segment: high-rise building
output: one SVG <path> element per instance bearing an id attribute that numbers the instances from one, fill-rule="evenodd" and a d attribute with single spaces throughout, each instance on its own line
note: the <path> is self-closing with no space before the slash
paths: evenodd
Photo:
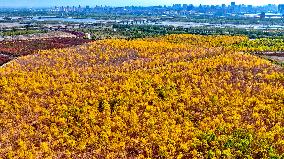
<path id="1" fill-rule="evenodd" d="M 236 6 L 236 2 L 231 2 L 231 6 L 234 6 L 232 7 Z"/>
<path id="2" fill-rule="evenodd" d="M 182 5 L 180 4 L 173 4 L 173 8 L 176 9 L 181 9 L 182 7 Z"/>
<path id="3" fill-rule="evenodd" d="M 191 10 L 195 8 L 194 7 L 193 4 L 189 4 L 187 7 L 187 10 Z"/>
<path id="4" fill-rule="evenodd" d="M 266 15 L 265 11 L 264 13 L 263 11 L 260 15 L 261 20 L 262 19 L 265 19 Z"/>
<path id="5" fill-rule="evenodd" d="M 279 4 L 278 7 L 278 12 L 283 13 L 284 15 L 284 4 Z"/>

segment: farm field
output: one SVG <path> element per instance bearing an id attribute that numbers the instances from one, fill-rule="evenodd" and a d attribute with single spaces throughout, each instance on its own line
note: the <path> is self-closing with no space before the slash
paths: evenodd
<path id="1" fill-rule="evenodd" d="M 5 158 L 157 158 L 282 158 L 284 153 L 284 68 L 269 61 L 246 53 L 243 42 L 249 40 L 245 37 L 236 36 L 166 35 L 161 37 L 130 40 L 115 39 L 101 40 L 75 47 L 63 48 L 59 45 L 57 49 L 43 50 L 28 56 L 20 57 L 6 65 L 0 69 L 0 157 Z M 5 52 L 29 54 L 33 47 L 32 45 L 19 51 L 10 50 L 6 48 Z M 49 49 L 42 41 L 43 49 Z"/>

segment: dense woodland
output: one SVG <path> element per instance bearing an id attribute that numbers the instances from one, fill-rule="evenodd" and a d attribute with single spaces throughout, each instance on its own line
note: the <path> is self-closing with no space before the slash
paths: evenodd
<path id="1" fill-rule="evenodd" d="M 248 42 L 248 38 L 243 36 L 214 36 L 186 35 L 182 34 L 132 40 L 118 39 L 99 40 L 85 45 L 62 49 L 43 50 L 29 56 L 21 57 L 0 68 L 0 157 L 5 158 L 163 158 L 282 158 L 284 153 L 284 106 L 284 68 L 253 55 L 242 53 L 244 47 L 255 46 L 254 42 L 250 44 L 235 45 Z"/>
<path id="2" fill-rule="evenodd" d="M 119 25 L 114 25 L 112 29 L 107 28 L 91 29 L 81 29 L 77 30 L 80 31 L 93 34 L 93 39 L 117 38 L 125 38 L 129 39 L 149 37 L 165 35 L 172 34 L 186 34 L 209 35 L 238 35 L 243 36 L 243 35 L 247 36 L 251 39 L 264 38 L 283 39 L 284 35 L 283 31 L 279 30 L 272 30 L 266 29 L 268 30 L 245 29 L 233 28 L 227 27 L 229 28 L 199 27 L 194 27 L 188 28 L 169 26 L 146 25 L 121 25 L 117 24 Z"/>
<path id="3" fill-rule="evenodd" d="M 284 158 L 284 29 L 268 29 L 272 25 L 284 25 L 283 19 L 261 18 L 247 18 L 241 17 L 243 13 L 229 15 L 224 13 L 208 14 L 193 14 L 175 9 L 173 15 L 160 15 L 154 11 L 148 12 L 129 12 L 123 8 L 121 13 L 102 7 L 97 7 L 97 13 L 91 11 L 87 8 L 78 12 L 25 9 L 14 10 L 6 8 L 0 9 L 0 23 L 9 23 L 28 24 L 0 29 L 0 158 L 83 158 L 112 159 L 117 158 L 142 159 L 146 158 L 165 159 L 215 159 L 219 158 L 238 159 L 280 159 Z M 37 21 L 31 18 L 41 16 L 88 18 L 107 20 L 124 20 L 147 19 L 148 25 L 123 25 L 117 22 L 111 22 L 87 25 L 80 23 L 52 21 Z M 70 33 L 73 37 L 45 37 L 41 39 L 16 40 L 17 35 L 28 35 L 35 37 L 55 30 Z M 176 22 L 190 22 L 211 24 L 201 27 L 186 27 L 163 26 L 158 24 L 165 21 Z M 219 24 L 250 25 L 268 25 L 263 29 L 240 29 L 235 26 L 218 28 Z M 67 26 L 61 28 L 55 25 Z M 71 28 L 76 25 L 79 29 Z"/>

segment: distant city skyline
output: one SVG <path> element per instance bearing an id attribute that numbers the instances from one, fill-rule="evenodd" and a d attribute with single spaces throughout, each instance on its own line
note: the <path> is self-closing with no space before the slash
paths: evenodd
<path id="1" fill-rule="evenodd" d="M 195 1 L 189 0 L 158 0 L 154 1 L 144 0 L 122 0 L 124 1 L 116 0 L 0 0 L 0 8 L 3 7 L 42 7 L 63 6 L 76 6 L 80 5 L 85 6 L 87 5 L 92 6 L 101 5 L 106 6 L 104 5 L 111 6 L 146 6 L 163 5 L 167 5 L 169 6 L 175 4 L 192 4 L 196 6 L 200 4 L 204 5 L 208 4 L 209 5 L 219 5 L 223 4 L 230 5 L 231 2 L 236 2 L 236 5 L 243 4 L 248 5 L 252 5 L 257 6 L 271 4 L 281 4 L 280 0 L 252 0 L 254 1 L 240 0 L 231 1 L 225 0 L 193 0 Z"/>

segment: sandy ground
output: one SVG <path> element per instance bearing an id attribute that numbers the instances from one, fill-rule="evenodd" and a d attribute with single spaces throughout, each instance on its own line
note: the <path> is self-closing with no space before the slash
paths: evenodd
<path id="1" fill-rule="evenodd" d="M 25 26 L 25 24 L 15 23 L 0 23 L 0 28 L 7 28 L 20 27 Z"/>
<path id="2" fill-rule="evenodd" d="M 9 36 L 0 38 L 0 41 L 6 40 L 4 41 L 20 40 L 32 40 L 39 39 L 56 38 L 58 37 L 63 38 L 75 38 L 76 36 L 76 35 L 69 33 L 58 31 L 52 31 L 54 32 L 42 33 L 33 34 L 25 35 Z"/>
<path id="3" fill-rule="evenodd" d="M 262 56 L 265 58 L 271 59 L 281 63 L 284 63 L 284 55 L 283 57 L 275 56 Z"/>
<path id="4" fill-rule="evenodd" d="M 284 63 L 284 52 L 262 52 L 260 53 L 255 53 L 255 55 L 257 55 L 267 59 L 270 59 L 280 63 Z"/>

